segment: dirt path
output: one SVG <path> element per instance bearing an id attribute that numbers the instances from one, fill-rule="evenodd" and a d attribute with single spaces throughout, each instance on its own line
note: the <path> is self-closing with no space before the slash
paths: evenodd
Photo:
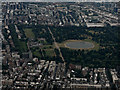
<path id="1" fill-rule="evenodd" d="M 53 35 L 53 34 L 48 26 L 48 29 L 52 37 L 52 38 L 54 41 L 55 46 L 58 50 L 60 54 L 60 56 L 62 60 L 64 63 L 65 65 L 65 62 L 64 57 L 63 57 L 60 49 L 56 41 L 54 36 Z"/>

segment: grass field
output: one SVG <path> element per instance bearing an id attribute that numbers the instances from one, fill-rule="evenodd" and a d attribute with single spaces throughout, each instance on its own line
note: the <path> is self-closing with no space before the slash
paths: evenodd
<path id="1" fill-rule="evenodd" d="M 23 52 L 27 52 L 28 49 L 27 46 L 26 42 L 18 40 L 16 40 L 15 44 L 15 48 L 21 52 L 22 53 Z"/>
<path id="2" fill-rule="evenodd" d="M 43 46 L 35 49 L 35 48 L 31 51 L 33 51 L 33 55 L 39 58 L 43 57 L 41 56 L 43 55 L 44 56 L 52 57 L 56 55 L 54 51 L 54 49 L 53 45 L 43 45 Z M 39 50 L 40 51 L 41 48 L 42 50 L 42 55 L 40 54 Z M 44 52 L 43 51 L 45 51 L 45 55 Z"/>
<path id="3" fill-rule="evenodd" d="M 32 39 L 36 38 L 35 37 L 34 32 L 33 34 L 32 29 L 25 28 L 27 29 L 24 29 L 25 34 L 27 38 Z"/>
<path id="4" fill-rule="evenodd" d="M 68 42 L 74 41 L 72 42 L 77 41 L 83 41 L 90 42 L 94 44 L 94 47 L 93 48 L 85 49 L 83 50 L 99 50 L 100 46 L 99 48 L 99 44 L 90 39 L 87 39 L 83 40 L 67 40 L 61 43 L 58 43 L 59 47 L 66 47 L 65 43 L 66 44 Z M 70 49 L 71 49 L 71 48 L 70 47 Z"/>
<path id="5" fill-rule="evenodd" d="M 50 49 L 54 48 L 53 45 L 44 45 L 43 44 L 42 49 Z"/>
<path id="6" fill-rule="evenodd" d="M 41 55 L 38 50 L 37 50 L 33 52 L 33 55 L 39 58 L 41 58 Z"/>
<path id="7" fill-rule="evenodd" d="M 27 51 L 27 47 L 26 42 L 21 42 L 23 41 L 19 42 L 19 47 L 21 51 L 26 52 Z"/>
<path id="8" fill-rule="evenodd" d="M 55 54 L 54 49 L 46 49 L 45 52 L 46 52 L 46 56 L 53 57 L 51 56 L 55 56 Z"/>
<path id="9" fill-rule="evenodd" d="M 55 49 L 54 45 L 43 45 L 42 49 L 45 51 L 47 57 L 48 56 L 50 57 L 55 56 L 54 47 Z"/>

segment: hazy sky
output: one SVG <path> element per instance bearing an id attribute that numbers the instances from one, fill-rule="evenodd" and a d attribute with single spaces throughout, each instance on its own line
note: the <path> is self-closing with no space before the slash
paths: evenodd
<path id="1" fill-rule="evenodd" d="M 4 1 L 9 2 L 119 2 L 120 0 L 0 0 L 4 2 Z"/>

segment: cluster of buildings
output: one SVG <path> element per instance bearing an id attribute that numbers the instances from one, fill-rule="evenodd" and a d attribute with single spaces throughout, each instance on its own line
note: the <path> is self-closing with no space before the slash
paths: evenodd
<path id="1" fill-rule="evenodd" d="M 37 25 L 38 24 L 43 25 L 47 25 L 64 26 L 69 25 L 78 26 L 85 25 L 88 27 L 103 27 L 107 24 L 111 25 L 112 26 L 117 26 L 118 24 L 118 18 L 117 13 L 113 13 L 106 10 L 108 10 L 102 3 L 100 7 L 95 7 L 92 5 L 87 5 L 87 3 L 82 4 L 82 3 L 46 3 L 27 3 L 13 3 L 7 2 L 9 3 L 3 3 L 3 10 L 4 16 L 3 14 L 4 20 L 4 25 L 15 24 L 33 24 Z M 112 9 L 117 9 L 117 6 L 115 2 L 113 5 L 114 8 Z M 110 6 L 109 8 L 111 8 Z"/>
<path id="2" fill-rule="evenodd" d="M 64 63 L 57 63 L 54 61 L 40 60 L 37 58 L 30 58 L 32 59 L 24 58 L 20 58 L 19 52 L 18 54 L 17 52 L 9 53 L 11 52 L 7 46 L 6 50 L 2 50 L 4 51 L 3 55 L 5 55 L 3 61 L 3 67 L 2 74 L 3 72 L 2 81 L 3 88 L 23 89 L 32 88 L 37 88 L 35 89 L 42 88 L 87 88 L 85 89 L 91 88 L 95 88 L 99 89 L 103 88 L 104 89 L 109 88 L 109 89 L 113 88 L 113 85 L 115 85 L 114 89 L 115 88 L 120 88 L 120 82 L 119 69 L 108 69 L 108 70 L 106 68 L 94 68 L 84 67 L 80 65 L 71 64 L 70 63 L 68 68 Z M 108 75 L 108 72 L 106 72 L 109 71 L 111 73 Z M 111 81 L 110 82 L 110 77 L 113 80 Z"/>
<path id="3" fill-rule="evenodd" d="M 2 28 L 2 8 L 0 3 L 0 81 L 2 80 L 2 51 L 1 53 L 2 49 L 2 39 L 1 39 L 3 36 L 1 32 Z M 2 87 L 2 83 L 0 82 L 0 90 Z"/>

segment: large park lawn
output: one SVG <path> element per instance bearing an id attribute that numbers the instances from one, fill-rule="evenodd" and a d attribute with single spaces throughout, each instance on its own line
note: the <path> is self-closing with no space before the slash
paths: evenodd
<path id="1" fill-rule="evenodd" d="M 34 32 L 33 34 L 32 29 L 27 28 L 25 29 L 24 30 L 25 34 L 27 38 L 32 39 L 36 38 L 35 37 Z"/>

